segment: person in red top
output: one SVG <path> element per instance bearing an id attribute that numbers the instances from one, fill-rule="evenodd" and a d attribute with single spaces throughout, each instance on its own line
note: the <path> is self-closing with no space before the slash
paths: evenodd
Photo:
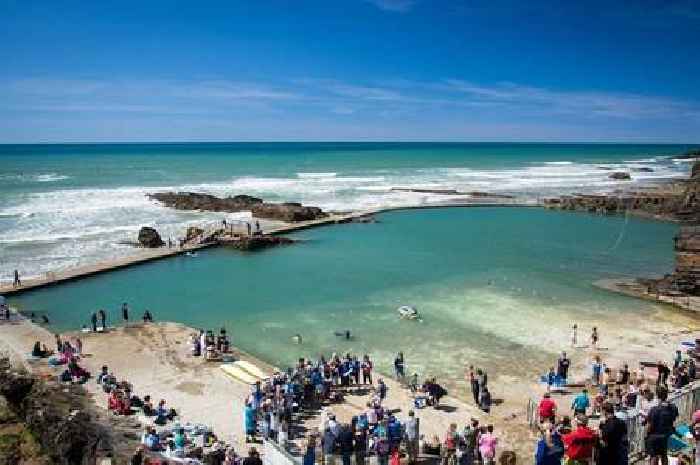
<path id="1" fill-rule="evenodd" d="M 591 463 L 593 453 L 593 449 L 598 440 L 598 435 L 587 426 L 588 420 L 585 415 L 578 415 L 576 419 L 577 428 L 572 432 L 563 436 L 563 440 L 565 447 L 565 463 L 573 463 L 583 465 Z"/>
<path id="2" fill-rule="evenodd" d="M 540 423 L 544 423 L 546 421 L 553 423 L 555 423 L 556 408 L 557 408 L 556 403 L 552 400 L 549 392 L 545 392 L 541 401 L 538 406 L 538 412 L 540 420 Z"/>

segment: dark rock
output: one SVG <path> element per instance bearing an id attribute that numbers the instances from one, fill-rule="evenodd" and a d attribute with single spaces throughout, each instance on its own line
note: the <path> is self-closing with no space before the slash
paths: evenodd
<path id="1" fill-rule="evenodd" d="M 631 177 L 629 173 L 625 172 L 615 172 L 607 176 L 611 179 L 620 180 L 631 180 Z"/>
<path id="2" fill-rule="evenodd" d="M 253 216 L 261 218 L 273 219 L 291 222 L 305 221 L 318 219 L 327 216 L 319 207 L 307 207 L 297 203 L 284 203 L 280 204 L 268 203 L 261 203 L 253 206 L 251 210 Z"/>
<path id="3" fill-rule="evenodd" d="M 130 441 L 122 437 L 117 438 L 118 430 L 107 427 L 96 420 L 95 407 L 91 405 L 83 389 L 76 386 L 65 387 L 54 383 L 46 383 L 27 373 L 13 370 L 7 360 L 0 361 L 0 394 L 8 400 L 8 406 L 41 447 L 42 452 L 49 457 L 49 463 L 61 465 L 80 465 L 98 462 L 101 457 L 111 456 L 118 460 L 125 460 L 127 456 L 139 442 Z"/>
<path id="4" fill-rule="evenodd" d="M 165 245 L 160 235 L 154 228 L 148 227 L 142 227 L 139 232 L 138 236 L 138 240 L 139 244 L 143 247 L 150 248 L 157 248 Z"/>
<path id="5" fill-rule="evenodd" d="M 177 193 L 171 192 L 148 194 L 149 198 L 156 200 L 169 207 L 181 210 L 195 210 L 225 212 L 251 211 L 255 217 L 279 220 L 289 222 L 294 222 L 312 220 L 328 216 L 320 208 L 304 206 L 298 203 L 267 203 L 258 198 L 246 195 L 238 195 L 233 197 L 221 198 L 207 194 L 184 192 Z"/>
<path id="6" fill-rule="evenodd" d="M 286 237 L 280 236 L 273 236 L 256 235 L 252 236 L 243 236 L 238 240 L 225 242 L 225 244 L 233 248 L 245 251 L 252 251 L 274 246 L 291 244 L 295 241 Z"/>
<path id="7" fill-rule="evenodd" d="M 680 293 L 688 295 L 700 296 L 700 228 L 696 226 L 682 226 L 679 233 L 674 239 L 674 248 L 676 252 L 676 265 L 673 273 L 666 275 L 663 279 L 647 281 L 648 290 L 653 293 L 666 294 L 676 294 Z"/>
<path id="8" fill-rule="evenodd" d="M 700 149 L 692 149 L 682 154 L 672 156 L 668 158 L 677 159 L 695 159 L 700 158 Z"/>

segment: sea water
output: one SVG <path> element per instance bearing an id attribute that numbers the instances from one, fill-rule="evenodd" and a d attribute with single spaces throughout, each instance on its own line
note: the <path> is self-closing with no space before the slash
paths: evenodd
<path id="1" fill-rule="evenodd" d="M 339 143 L 195 143 L 179 144 L 0 145 L 0 281 L 11 281 L 14 268 L 26 279 L 49 272 L 129 255 L 140 228 L 145 225 L 155 226 L 164 237 L 180 238 L 187 226 L 222 220 L 220 213 L 174 211 L 147 199 L 146 193 L 166 190 L 203 192 L 219 195 L 250 194 L 271 201 L 297 201 L 331 210 L 348 210 L 404 205 L 422 205 L 457 197 L 391 190 L 395 187 L 496 192 L 530 198 L 573 192 L 609 192 L 623 185 L 646 184 L 689 175 L 688 161 L 669 158 L 689 148 L 679 145 L 529 144 Z M 614 170 L 631 171 L 632 182 L 613 181 L 608 176 Z"/>
<path id="2" fill-rule="evenodd" d="M 295 362 L 297 357 L 348 351 L 358 354 L 370 353 L 382 371 L 391 372 L 391 361 L 398 350 L 405 353 L 409 372 L 434 375 L 457 383 L 467 363 L 490 368 L 491 372 L 531 377 L 553 362 L 559 349 L 568 345 L 571 323 L 580 324 L 582 341 L 592 326 L 599 326 L 603 342 L 624 328 L 626 337 L 634 337 L 641 322 L 660 311 L 657 305 L 599 290 L 591 284 L 598 279 L 659 274 L 673 269 L 672 238 L 678 228 L 672 224 L 634 218 L 548 211 L 537 208 L 484 208 L 480 207 L 400 211 L 377 215 L 377 223 L 335 225 L 295 234 L 296 244 L 248 254 L 222 247 L 198 252 L 196 257 L 177 256 L 11 297 L 11 304 L 38 314 L 46 312 L 56 330 L 76 329 L 89 322 L 90 315 L 101 307 L 108 311 L 109 324 L 121 324 L 121 302 L 129 302 L 132 321 L 149 309 L 156 319 L 178 321 L 197 328 L 226 328 L 237 346 L 281 366 Z M 399 320 L 397 307 L 411 304 L 420 311 L 421 321 Z M 351 340 L 336 335 L 350 330 Z M 302 345 L 292 338 L 301 335 Z"/>

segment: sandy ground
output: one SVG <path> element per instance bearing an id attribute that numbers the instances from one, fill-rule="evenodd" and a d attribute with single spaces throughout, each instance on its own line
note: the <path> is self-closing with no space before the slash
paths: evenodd
<path id="1" fill-rule="evenodd" d="M 118 328 L 105 334 L 63 334 L 67 338 L 80 336 L 84 346 L 84 364 L 92 373 L 97 373 L 102 365 L 107 365 L 119 378 L 131 381 L 137 395 L 150 394 L 155 400 L 163 398 L 181 414 L 181 422 L 203 423 L 209 425 L 224 440 L 242 446 L 244 401 L 251 387 L 224 376 L 217 363 L 204 361 L 190 356 L 186 338 L 193 330 L 177 323 L 159 323 Z M 470 393 L 458 385 L 453 388 L 440 409 L 426 408 L 417 411 L 423 433 L 428 439 L 434 435 L 443 436 L 450 423 L 458 423 L 460 430 L 473 416 L 485 424 L 493 424 L 501 442 L 499 450 L 515 450 L 524 463 L 529 463 L 533 454 L 535 435 L 527 426 L 525 411 L 528 398 L 540 396 L 544 389 L 535 383 L 491 372 L 489 384 L 494 398 L 503 399 L 503 404 L 493 407 L 491 415 L 484 414 L 468 401 Z M 700 324 L 688 325 L 688 317 L 663 310 L 657 320 L 636 322 L 638 326 L 650 325 L 642 333 L 623 331 L 619 334 L 601 333 L 601 347 L 595 351 L 584 345 L 566 349 L 573 361 L 573 380 L 584 381 L 588 377 L 589 361 L 593 355 L 600 354 L 610 367 L 615 368 L 626 362 L 634 369 L 640 360 L 670 359 L 681 341 L 693 339 L 700 328 Z M 50 332 L 25 320 L 12 323 L 0 322 L 0 350 L 13 352 L 19 361 L 37 339 L 53 349 L 55 339 Z M 389 389 L 386 407 L 399 411 L 398 418 L 404 419 L 413 403 L 408 391 L 388 377 L 384 377 Z M 344 403 L 329 407 L 341 421 L 346 421 L 365 409 L 369 394 L 348 392 Z M 87 386 L 98 406 L 106 407 L 106 398 L 93 381 Z M 563 414 L 569 410 L 571 395 L 555 395 Z M 312 415 L 305 419 L 304 429 L 311 431 L 317 428 L 318 416 Z M 236 355 L 268 369 L 273 368 L 236 350 Z M 53 371 L 43 362 L 32 367 L 46 373 Z"/>

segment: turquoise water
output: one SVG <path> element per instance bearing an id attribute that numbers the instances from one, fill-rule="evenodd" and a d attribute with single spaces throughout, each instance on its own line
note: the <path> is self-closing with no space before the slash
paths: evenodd
<path id="1" fill-rule="evenodd" d="M 598 290 L 590 284 L 600 278 L 657 274 L 671 270 L 673 263 L 672 240 L 677 226 L 653 221 L 545 211 L 538 209 L 459 208 L 403 211 L 381 214 L 376 224 L 345 224 L 307 231 L 296 236 L 301 241 L 295 245 L 253 253 L 242 253 L 222 248 L 201 252 L 197 258 L 175 257 L 13 297 L 11 303 L 33 311 L 48 312 L 57 329 L 73 329 L 87 323 L 91 313 L 103 306 L 114 319 L 123 300 L 129 302 L 135 315 L 149 308 L 157 319 L 177 321 L 198 327 L 217 328 L 223 324 L 233 334 L 234 344 L 275 363 L 291 363 L 299 356 L 348 350 L 371 353 L 385 371 L 396 350 L 405 351 L 410 371 L 429 372 L 457 380 L 465 363 L 475 363 L 511 373 L 531 375 L 550 361 L 559 348 L 567 344 L 571 321 L 578 321 L 582 328 L 597 324 L 605 336 L 624 323 L 627 334 L 634 333 L 633 323 L 659 311 L 651 304 Z M 415 305 L 423 316 L 423 323 L 398 320 L 396 307 L 406 304 Z M 335 331 L 350 329 L 355 338 L 348 342 L 334 335 Z M 296 333 L 303 335 L 303 345 L 293 344 L 291 337 Z"/>
<path id="2" fill-rule="evenodd" d="M 690 148 L 683 145 L 553 144 L 466 143 L 462 144 L 410 143 L 195 143 L 179 144 L 0 145 L 0 281 L 9 281 L 15 268 L 26 278 L 129 254 L 134 251 L 124 243 L 135 239 L 140 226 L 153 225 L 165 236 L 179 237 L 188 225 L 221 220 L 221 214 L 172 211 L 148 200 L 145 194 L 160 190 L 187 190 L 222 195 L 250 194 L 272 201 L 298 201 L 332 210 L 348 210 L 392 206 L 423 205 L 448 199 L 442 195 L 394 191 L 391 187 L 435 188 L 504 193 L 530 198 L 573 192 L 610 192 L 622 184 L 607 178 L 611 170 L 631 171 L 633 180 L 622 185 L 645 184 L 688 175 L 689 163 L 668 158 Z M 642 172 L 639 168 L 651 168 L 653 172 Z"/>

